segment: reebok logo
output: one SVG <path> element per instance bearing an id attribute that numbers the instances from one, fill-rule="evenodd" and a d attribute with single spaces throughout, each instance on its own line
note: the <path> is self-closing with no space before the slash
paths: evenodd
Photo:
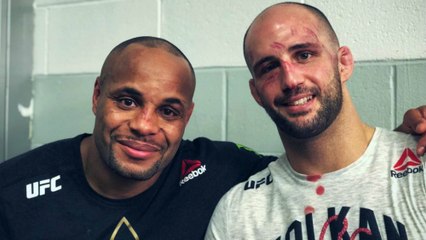
<path id="1" fill-rule="evenodd" d="M 26 186 L 26 195 L 27 199 L 29 199 L 44 195 L 46 194 L 46 189 L 50 189 L 51 192 L 55 192 L 61 190 L 62 186 L 57 184 L 57 182 L 60 178 L 60 174 L 50 179 L 46 179 L 28 184 Z"/>
<path id="2" fill-rule="evenodd" d="M 206 165 L 201 165 L 201 162 L 198 160 L 183 160 L 182 163 L 181 173 L 181 177 L 180 186 L 181 186 L 187 182 L 201 175 L 206 172 Z"/>
<path id="3" fill-rule="evenodd" d="M 415 174 L 421 172 L 423 172 L 423 167 L 421 162 L 419 158 L 415 155 L 411 149 L 407 148 L 405 148 L 400 158 L 399 159 L 395 164 L 390 172 L 391 177 L 398 178 L 406 177 L 407 175 L 412 173 Z"/>

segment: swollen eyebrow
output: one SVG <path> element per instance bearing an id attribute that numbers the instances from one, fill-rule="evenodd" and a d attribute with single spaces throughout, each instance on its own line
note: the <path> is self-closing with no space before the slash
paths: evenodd
<path id="1" fill-rule="evenodd" d="M 263 58 L 256 62 L 254 66 L 253 67 L 254 72 L 259 71 L 257 70 L 261 67 L 260 66 L 266 62 L 268 62 L 276 60 L 276 58 L 271 56 L 269 56 L 264 58 Z"/>

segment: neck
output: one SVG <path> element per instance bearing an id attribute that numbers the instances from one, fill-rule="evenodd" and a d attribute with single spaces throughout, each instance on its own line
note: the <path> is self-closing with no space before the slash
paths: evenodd
<path id="1" fill-rule="evenodd" d="M 359 159 L 366 149 L 374 133 L 374 128 L 368 126 L 362 122 L 353 105 L 349 99 L 344 99 L 344 104 L 341 111 L 333 123 L 322 133 L 312 138 L 300 140 L 288 136 L 284 133 L 280 132 L 280 137 L 285 148 L 287 157 L 294 170 L 300 173 L 308 175 L 321 175 L 325 173 L 332 172 L 343 168 L 349 165 Z"/>
<path id="2" fill-rule="evenodd" d="M 91 136 L 84 139 L 83 140 L 80 147 L 84 172 L 86 179 L 93 190 L 104 197 L 111 199 L 125 199 L 133 197 L 149 189 L 157 180 L 160 174 L 156 175 L 150 179 L 146 180 L 137 180 L 124 177 L 118 174 L 105 164 L 105 161 L 101 159 L 95 144 L 93 136 Z"/>

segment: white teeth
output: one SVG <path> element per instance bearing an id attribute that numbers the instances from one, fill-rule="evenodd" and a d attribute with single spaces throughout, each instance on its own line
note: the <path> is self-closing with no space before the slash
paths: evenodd
<path id="1" fill-rule="evenodd" d="M 291 103 L 288 104 L 292 106 L 302 105 L 306 103 L 313 98 L 311 97 L 313 96 L 308 96 Z"/>

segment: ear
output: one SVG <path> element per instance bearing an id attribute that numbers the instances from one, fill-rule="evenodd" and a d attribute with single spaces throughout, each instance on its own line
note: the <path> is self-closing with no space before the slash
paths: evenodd
<path id="1" fill-rule="evenodd" d="M 263 107 L 263 105 L 259 95 L 257 89 L 255 85 L 255 81 L 254 79 L 250 79 L 249 81 L 249 85 L 251 94 L 256 102 L 261 106 Z"/>
<path id="2" fill-rule="evenodd" d="M 96 111 L 98 103 L 99 98 L 101 93 L 100 78 L 101 77 L 97 77 L 95 82 L 93 91 L 92 100 L 92 111 L 96 116 Z"/>
<path id="3" fill-rule="evenodd" d="M 339 72 L 341 79 L 342 82 L 346 82 L 351 76 L 353 72 L 354 67 L 354 63 L 353 56 L 349 48 L 345 46 L 343 46 L 339 48 L 338 53 L 338 62 L 339 60 L 338 66 Z"/>

